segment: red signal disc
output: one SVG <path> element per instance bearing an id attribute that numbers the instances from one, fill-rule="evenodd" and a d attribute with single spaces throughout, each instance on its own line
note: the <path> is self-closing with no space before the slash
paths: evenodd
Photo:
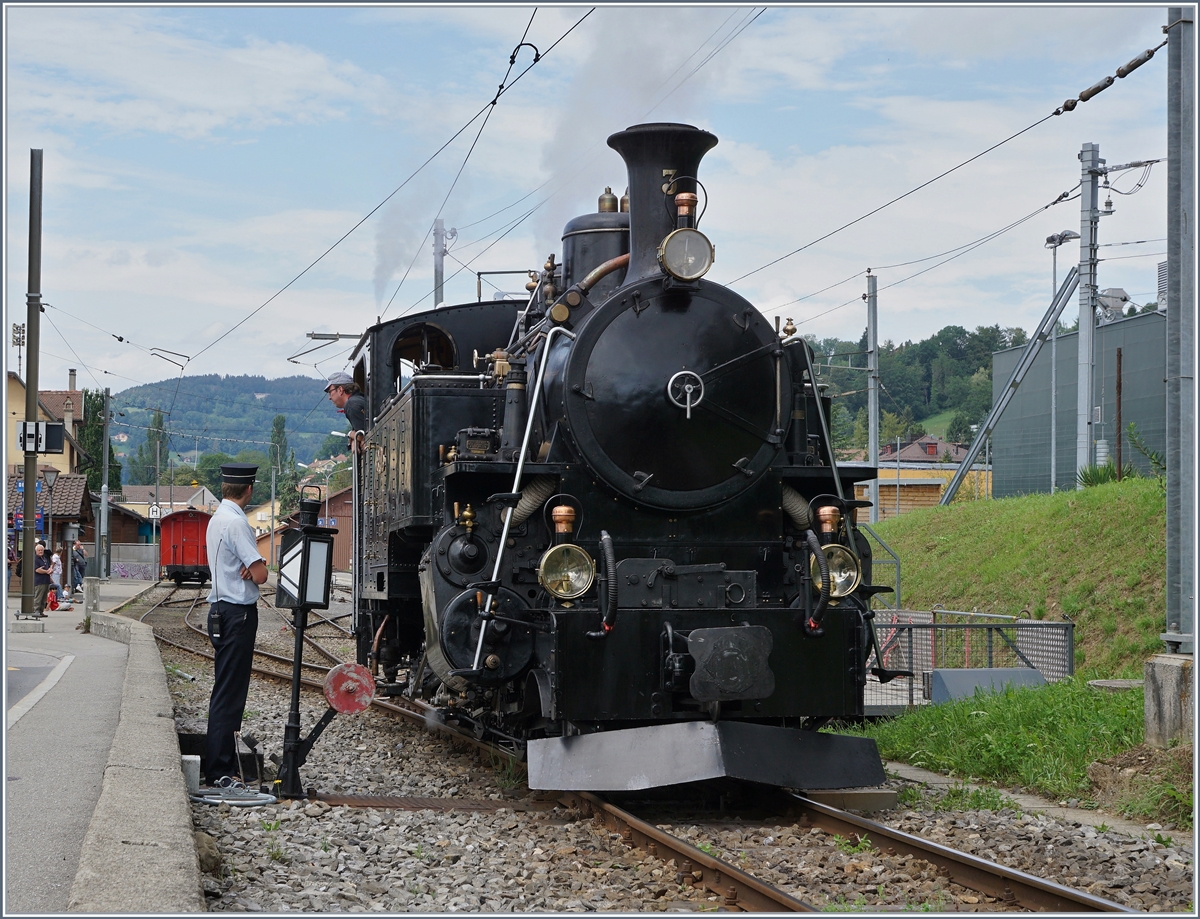
<path id="1" fill-rule="evenodd" d="M 370 704 L 376 691 L 374 681 L 368 669 L 356 663 L 345 663 L 331 669 L 325 681 L 324 694 L 330 706 L 340 713 L 346 714 L 363 712 Z"/>

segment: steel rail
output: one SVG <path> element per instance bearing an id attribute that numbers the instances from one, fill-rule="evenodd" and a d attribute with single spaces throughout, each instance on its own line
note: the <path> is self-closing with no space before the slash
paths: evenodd
<path id="1" fill-rule="evenodd" d="M 1071 912 L 1095 911 L 1136 912 L 1124 905 L 947 847 L 813 801 L 795 793 L 794 798 L 801 813 L 801 826 L 812 825 L 828 833 L 861 840 L 865 837 L 878 849 L 889 854 L 903 854 L 919 858 L 945 870 L 954 882 L 989 896 L 1036 911 Z"/>
<path id="2" fill-rule="evenodd" d="M 432 732 L 442 732 L 450 735 L 456 740 L 512 762 L 515 767 L 523 771 L 526 766 L 512 752 L 477 738 L 473 733 L 442 721 L 436 708 L 421 702 L 401 697 L 395 697 L 395 703 L 379 698 L 372 699 L 371 706 L 406 719 L 416 725 Z M 187 646 L 156 633 L 155 639 L 190 654 L 213 661 L 213 654 L 199 649 Z M 291 684 L 292 674 L 253 666 L 252 673 L 270 679 Z M 324 683 L 302 676 L 301 687 L 324 694 Z M 256 649 L 255 654 L 291 664 L 293 659 Z M 305 662 L 303 666 L 327 673 L 330 668 Z M 189 622 L 186 626 L 200 634 L 205 634 Z"/>
<path id="3" fill-rule="evenodd" d="M 289 665 L 293 664 L 292 658 L 278 654 L 255 647 L 253 651 L 254 655 Z M 194 609 L 194 605 L 183 617 L 183 625 L 193 632 L 207 639 L 208 635 L 207 630 L 192 623 L 189 618 Z M 302 661 L 300 666 L 327 673 L 330 668 L 325 665 Z M 342 662 L 328 652 L 318 646 L 317 650 L 324 652 L 325 656 L 332 659 L 335 666 Z M 203 656 L 213 658 L 204 652 L 196 651 Z M 170 642 L 169 640 L 156 635 L 161 640 Z M 178 647 L 184 646 L 169 642 Z"/>
<path id="4" fill-rule="evenodd" d="M 138 618 L 138 622 L 144 622 L 147 616 L 165 605 L 169 601 L 180 588 L 176 586 L 172 586 L 168 594 L 152 606 Z"/>
<path id="5" fill-rule="evenodd" d="M 342 659 L 305 634 L 302 641 L 335 666 L 345 663 Z M 260 596 L 270 609 L 277 613 L 286 626 L 294 632 L 295 627 L 292 621 L 288 619 L 287 615 L 269 599 L 264 596 Z"/>
<path id="6" fill-rule="evenodd" d="M 677 882 L 688 885 L 699 885 L 724 898 L 724 908 L 753 912 L 817 912 L 819 908 L 775 888 L 740 869 L 681 840 L 588 792 L 563 792 L 558 799 L 563 803 L 600 818 L 609 829 L 620 834 L 625 845 L 642 849 L 663 860 L 674 858 L 678 867 Z"/>

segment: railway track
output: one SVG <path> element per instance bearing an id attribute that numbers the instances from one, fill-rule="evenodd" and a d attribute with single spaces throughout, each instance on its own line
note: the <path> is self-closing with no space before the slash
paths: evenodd
<path id="1" fill-rule="evenodd" d="M 860 849 L 864 840 L 886 856 L 906 856 L 928 862 L 953 883 L 998 901 L 990 909 L 1067 912 L 1134 912 L 1121 904 L 1001 865 L 818 803 L 797 794 L 789 794 L 788 820 L 798 819 L 798 827 L 805 832 L 815 829 Z M 755 877 L 753 868 L 742 868 L 663 829 L 593 794 L 575 792 L 563 794 L 562 801 L 590 815 L 620 837 L 625 845 L 639 848 L 662 859 L 673 859 L 679 867 L 677 877 L 680 884 L 702 886 L 723 898 L 724 906 L 749 911 L 817 911 L 821 909 L 793 893 Z M 796 888 L 804 887 L 801 877 Z"/>
<path id="2" fill-rule="evenodd" d="M 765 879 L 772 873 L 743 856 L 738 863 L 720 856 L 710 843 L 694 843 L 597 795 L 581 792 L 535 795 L 535 806 L 543 809 L 557 805 L 583 815 L 619 845 L 667 866 L 664 873 L 681 888 L 731 911 L 803 912 L 823 909 L 806 896 L 802 874 L 791 885 Z M 1121 904 L 958 851 L 794 795 L 787 800 L 788 816 L 806 833 L 814 830 L 856 844 L 865 840 L 883 854 L 925 862 L 955 884 L 994 900 L 988 909 L 1069 912 L 1132 911 Z M 153 625 L 160 640 L 189 654 L 212 659 L 195 641 L 177 641 L 159 633 L 182 626 L 192 637 L 207 635 L 203 628 L 190 621 L 202 596 L 178 596 L 175 588 L 139 617 Z M 431 727 L 477 749 L 482 757 L 507 759 L 515 773 L 523 770 L 511 753 L 439 721 L 435 708 L 422 702 L 401 697 L 391 701 L 375 700 L 373 707 L 408 720 L 425 731 Z M 408 810 L 430 807 L 429 799 L 398 795 L 313 794 L 314 799 L 332 807 L 347 806 Z M 254 672 L 261 678 L 291 684 L 290 657 L 265 649 L 255 650 L 265 660 L 286 665 L 281 669 L 256 664 Z M 327 669 L 341 660 L 317 642 L 326 663 L 305 662 L 304 688 L 320 692 Z M 465 809 L 486 809 L 489 802 L 462 802 Z"/>

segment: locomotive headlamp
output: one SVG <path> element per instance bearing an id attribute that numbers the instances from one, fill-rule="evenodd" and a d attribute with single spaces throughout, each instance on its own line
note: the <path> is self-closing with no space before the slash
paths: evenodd
<path id="1" fill-rule="evenodd" d="M 565 543 L 550 548 L 543 555 L 539 563 L 539 581 L 544 588 L 557 598 L 563 600 L 571 600 L 583 595 L 591 586 L 594 580 L 596 567 L 593 559 L 585 550 L 574 544 Z"/>
<path id="2" fill-rule="evenodd" d="M 666 273 L 680 281 L 693 281 L 703 277 L 712 266 L 715 256 L 715 250 L 709 239 L 701 232 L 693 228 L 684 227 L 673 231 L 662 242 L 657 252 L 659 264 Z"/>
<path id="3" fill-rule="evenodd" d="M 841 544 L 831 543 L 821 547 L 827 560 L 830 578 L 830 598 L 840 598 L 850 594 L 858 587 L 861 577 L 861 570 L 858 560 L 851 551 Z M 817 560 L 814 556 L 810 562 L 810 571 L 816 591 L 820 589 L 820 573 Z"/>

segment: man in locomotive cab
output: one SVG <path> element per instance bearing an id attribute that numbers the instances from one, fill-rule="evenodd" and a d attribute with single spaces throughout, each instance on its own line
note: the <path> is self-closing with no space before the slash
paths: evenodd
<path id="1" fill-rule="evenodd" d="M 250 682 L 253 652 L 258 625 L 257 601 L 260 585 L 267 580 L 266 562 L 257 551 L 256 539 L 244 512 L 252 497 L 258 465 L 245 463 L 222 464 L 222 501 L 207 526 L 207 543 L 213 582 L 208 598 L 209 603 L 208 630 L 214 649 L 214 684 L 209 706 L 206 748 L 206 777 L 209 785 L 215 786 L 241 773 L 235 746 L 235 733 L 240 730 Z"/>
<path id="2" fill-rule="evenodd" d="M 328 378 L 328 383 L 325 390 L 330 400 L 340 412 L 344 413 L 350 424 L 351 432 L 349 436 L 351 450 L 357 452 L 363 442 L 362 434 L 368 430 L 369 415 L 366 397 L 350 375 L 344 372 L 336 372 Z"/>

